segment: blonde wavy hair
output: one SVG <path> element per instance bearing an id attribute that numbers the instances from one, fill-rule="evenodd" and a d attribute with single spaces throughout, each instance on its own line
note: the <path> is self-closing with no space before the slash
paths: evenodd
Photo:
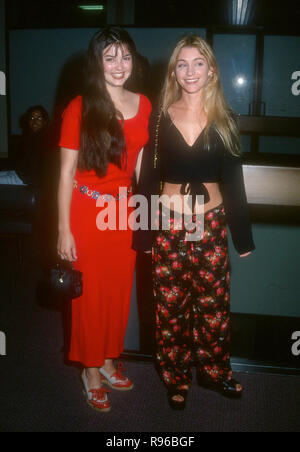
<path id="1" fill-rule="evenodd" d="M 216 130 L 229 152 L 234 155 L 239 156 L 241 152 L 240 136 L 237 124 L 234 118 L 234 113 L 227 103 L 224 94 L 220 79 L 220 75 L 216 59 L 211 48 L 205 40 L 196 35 L 189 35 L 183 37 L 178 43 L 173 52 L 169 63 L 168 70 L 161 96 L 161 104 L 163 113 L 166 115 L 170 106 L 181 98 L 181 88 L 176 79 L 175 70 L 181 50 L 185 47 L 195 47 L 206 60 L 212 73 L 209 77 L 207 83 L 204 88 L 202 101 L 203 99 L 204 110 L 207 116 L 207 125 L 203 133 L 204 137 L 205 148 L 210 150 L 209 132 L 212 127 Z"/>

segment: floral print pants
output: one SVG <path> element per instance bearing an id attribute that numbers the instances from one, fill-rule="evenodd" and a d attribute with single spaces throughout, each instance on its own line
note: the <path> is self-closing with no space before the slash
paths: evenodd
<path id="1" fill-rule="evenodd" d="M 200 241 L 186 241 L 186 227 L 176 231 L 174 213 L 169 222 L 169 230 L 160 230 L 155 233 L 153 252 L 153 265 L 154 295 L 156 303 L 156 331 L 157 353 L 156 357 L 161 377 L 167 387 L 181 388 L 186 385 L 190 388 L 192 381 L 192 364 L 196 364 L 198 375 L 215 382 L 225 379 L 230 379 L 232 375 L 229 350 L 230 344 L 230 276 L 226 221 L 224 208 L 222 205 L 205 213 L 204 222 L 204 233 Z"/>

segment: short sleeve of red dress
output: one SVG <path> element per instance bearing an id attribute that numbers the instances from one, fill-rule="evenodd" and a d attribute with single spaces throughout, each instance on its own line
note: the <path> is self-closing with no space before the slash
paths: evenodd
<path id="1" fill-rule="evenodd" d="M 78 96 L 70 102 L 70 103 L 63 113 L 62 118 L 62 122 L 60 138 L 59 145 L 60 147 L 79 151 L 80 148 L 81 134 L 82 104 L 82 97 Z"/>

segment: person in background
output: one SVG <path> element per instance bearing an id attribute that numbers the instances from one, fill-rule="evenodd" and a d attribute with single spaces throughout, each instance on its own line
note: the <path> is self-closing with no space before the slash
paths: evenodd
<path id="1" fill-rule="evenodd" d="M 177 45 L 171 57 L 162 95 L 161 108 L 152 114 L 150 122 L 150 141 L 144 152 L 139 187 L 139 193 L 150 199 L 151 195 L 163 194 L 168 201 L 175 194 L 180 204 L 168 204 L 162 199 L 162 207 L 159 212 L 160 222 L 169 226 L 156 231 L 135 231 L 133 245 L 136 250 L 153 253 L 153 287 L 156 304 L 156 360 L 160 375 L 168 390 L 168 401 L 172 409 L 184 409 L 188 392 L 192 383 L 192 363 L 196 365 L 199 383 L 227 397 L 241 397 L 243 388 L 232 376 L 230 360 L 230 267 L 226 226 L 229 225 L 234 245 L 241 258 L 248 256 L 256 248 L 253 241 L 243 177 L 238 127 L 233 113 L 225 101 L 216 60 L 210 46 L 197 35 L 184 37 Z M 203 227 L 204 233 L 196 239 L 189 236 L 191 232 L 183 217 L 182 212 L 191 218 L 194 226 Z M 197 214 L 203 207 L 203 219 Z M 198 194 L 203 200 L 201 206 L 197 199 Z"/>
<path id="2" fill-rule="evenodd" d="M 22 117 L 21 120 L 22 135 L 15 155 L 13 161 L 14 170 L 8 171 L 4 171 L 0 173 L 0 183 L 11 185 L 32 185 L 38 188 L 42 185 L 44 172 L 44 158 L 48 144 L 48 138 L 49 116 L 44 107 L 38 105 L 30 107 Z"/>

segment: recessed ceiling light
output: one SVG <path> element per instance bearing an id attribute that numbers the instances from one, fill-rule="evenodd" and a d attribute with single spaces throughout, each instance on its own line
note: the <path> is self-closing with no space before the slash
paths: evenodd
<path id="1" fill-rule="evenodd" d="M 78 8 L 82 9 L 80 10 L 89 11 L 102 11 L 104 10 L 104 6 L 102 5 L 98 5 L 94 4 L 96 5 L 79 5 Z"/>
<path id="2" fill-rule="evenodd" d="M 247 25 L 249 19 L 250 13 L 251 8 L 253 8 L 253 0 L 231 0 L 232 8 L 232 24 L 241 26 L 242 25 Z"/>

